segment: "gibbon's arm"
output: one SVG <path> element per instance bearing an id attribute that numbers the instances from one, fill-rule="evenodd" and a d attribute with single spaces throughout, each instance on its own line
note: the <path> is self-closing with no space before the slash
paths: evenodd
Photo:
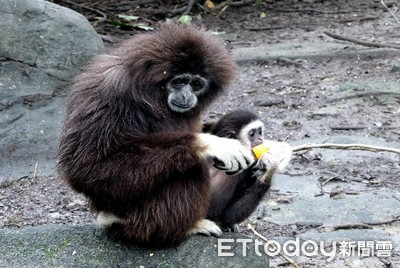
<path id="1" fill-rule="evenodd" d="M 211 134 L 201 133 L 196 135 L 197 142 L 203 149 L 198 152 L 198 156 L 202 159 L 206 159 L 211 157 L 214 161 L 214 166 L 218 169 L 227 171 L 231 175 L 239 172 L 247 168 L 256 160 L 249 149 L 241 144 L 238 140 L 226 138 L 218 137 Z"/>
<path id="2" fill-rule="evenodd" d="M 153 174 L 154 176 L 167 175 L 172 171 L 177 171 L 182 172 L 201 161 L 211 158 L 215 161 L 214 166 L 219 169 L 224 170 L 233 174 L 245 169 L 255 161 L 255 159 L 251 151 L 237 140 L 218 137 L 211 134 L 185 132 L 187 133 L 177 132 L 166 132 L 164 133 L 156 133 L 148 134 L 145 138 L 135 141 L 142 149 L 139 155 L 149 154 L 149 157 L 141 157 L 145 160 L 148 158 L 158 164 L 158 166 L 163 166 L 162 163 L 166 163 L 173 162 L 168 165 L 164 165 L 165 170 L 159 174 Z M 148 166 L 152 166 L 150 162 Z"/>
<path id="3" fill-rule="evenodd" d="M 147 193 L 154 187 L 164 182 L 174 174 L 184 174 L 190 169 L 196 166 L 201 166 L 201 162 L 197 152 L 203 150 L 196 142 L 195 134 L 188 132 L 172 132 L 160 133 L 162 132 L 145 135 L 138 137 L 130 136 L 125 138 L 117 144 L 113 145 L 113 151 L 109 150 L 105 155 L 99 150 L 83 150 L 81 151 L 70 149 L 71 154 L 64 153 L 59 163 L 59 171 L 61 176 L 67 179 L 76 190 L 83 192 L 88 195 L 108 196 L 112 199 L 120 200 L 124 198 L 128 200 Z"/>
<path id="4" fill-rule="evenodd" d="M 243 146 L 236 140 L 218 137 L 208 134 L 199 134 L 188 132 L 168 132 L 166 133 L 154 133 L 140 139 L 121 144 L 120 151 L 112 154 L 99 162 L 88 162 L 83 159 L 77 161 L 67 169 L 63 169 L 63 176 L 69 178 L 72 185 L 76 190 L 81 191 L 89 195 L 93 194 L 110 197 L 112 199 L 130 199 L 148 193 L 150 189 L 169 179 L 173 174 L 190 174 L 192 167 L 202 165 L 203 160 L 213 156 L 217 168 L 234 172 L 247 168 L 254 159 L 250 151 Z"/>

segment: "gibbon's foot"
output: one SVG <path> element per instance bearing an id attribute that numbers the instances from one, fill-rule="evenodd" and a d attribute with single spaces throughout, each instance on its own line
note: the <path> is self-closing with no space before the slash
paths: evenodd
<path id="1" fill-rule="evenodd" d="M 106 229 L 115 223 L 122 223 L 123 221 L 123 219 L 119 218 L 113 214 L 108 212 L 100 211 L 97 216 L 96 220 L 96 224 L 102 229 Z"/>
<path id="2" fill-rule="evenodd" d="M 201 133 L 199 136 L 199 140 L 200 144 L 206 147 L 204 151 L 200 153 L 200 157 L 204 158 L 208 157 L 212 158 L 214 162 L 213 166 L 218 169 L 226 171 L 230 175 L 236 174 L 243 170 L 248 168 L 255 160 L 255 159 L 250 150 L 241 144 L 238 140 L 226 138 L 218 137 L 214 135 Z"/>
<path id="3" fill-rule="evenodd" d="M 208 236 L 212 235 L 218 237 L 222 236 L 223 232 L 222 231 L 218 225 L 212 221 L 205 219 L 201 219 L 203 220 L 198 221 L 195 226 L 187 232 L 187 235 L 202 234 Z"/>

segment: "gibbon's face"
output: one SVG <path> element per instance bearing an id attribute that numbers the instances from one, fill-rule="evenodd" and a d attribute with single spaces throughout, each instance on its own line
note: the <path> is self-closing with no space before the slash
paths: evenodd
<path id="1" fill-rule="evenodd" d="M 249 147 L 252 148 L 263 143 L 264 139 L 264 123 L 259 120 L 255 120 L 250 123 L 241 130 L 239 137 L 239 139 Z"/>
<path id="2" fill-rule="evenodd" d="M 209 85 L 208 80 L 203 77 L 199 75 L 186 74 L 182 74 L 173 77 L 167 82 L 166 87 L 169 93 L 168 98 L 168 106 L 172 111 L 180 113 L 184 113 L 192 109 L 197 106 L 198 100 L 198 96 L 203 95 L 207 89 Z"/>

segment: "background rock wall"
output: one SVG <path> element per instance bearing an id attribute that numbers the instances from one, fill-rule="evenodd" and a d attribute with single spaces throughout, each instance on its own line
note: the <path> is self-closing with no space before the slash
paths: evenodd
<path id="1" fill-rule="evenodd" d="M 63 111 L 68 91 L 68 83 L 79 71 L 91 57 L 104 51 L 104 44 L 85 17 L 69 9 L 42 0 L 3 0 L 0 6 L 0 153 L 0 185 L 28 175 L 33 173 L 37 164 L 36 174 L 41 175 L 52 175 L 55 171 L 55 163 L 56 152 L 64 115 Z"/>

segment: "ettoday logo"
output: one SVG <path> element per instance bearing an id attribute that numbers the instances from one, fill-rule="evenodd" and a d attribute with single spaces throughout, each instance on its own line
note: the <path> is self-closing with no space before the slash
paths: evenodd
<path id="1" fill-rule="evenodd" d="M 292 257 L 304 256 L 309 257 L 323 256 L 326 257 L 328 262 L 332 261 L 337 255 L 346 256 L 354 256 L 367 257 L 371 256 L 384 257 L 391 257 L 392 243 L 391 241 L 342 241 L 338 242 L 334 241 L 329 243 L 323 241 L 317 242 L 310 240 L 300 241 L 300 237 L 295 239 L 286 241 L 282 243 L 275 240 L 270 240 L 265 243 L 257 239 L 218 239 L 218 256 L 224 257 L 235 256 L 235 252 L 233 250 L 234 243 L 241 244 L 242 251 L 241 253 L 243 257 L 247 256 L 249 249 L 254 248 L 255 255 L 259 256 L 266 255 L 272 257 L 276 256 L 282 253 L 287 256 Z"/>

